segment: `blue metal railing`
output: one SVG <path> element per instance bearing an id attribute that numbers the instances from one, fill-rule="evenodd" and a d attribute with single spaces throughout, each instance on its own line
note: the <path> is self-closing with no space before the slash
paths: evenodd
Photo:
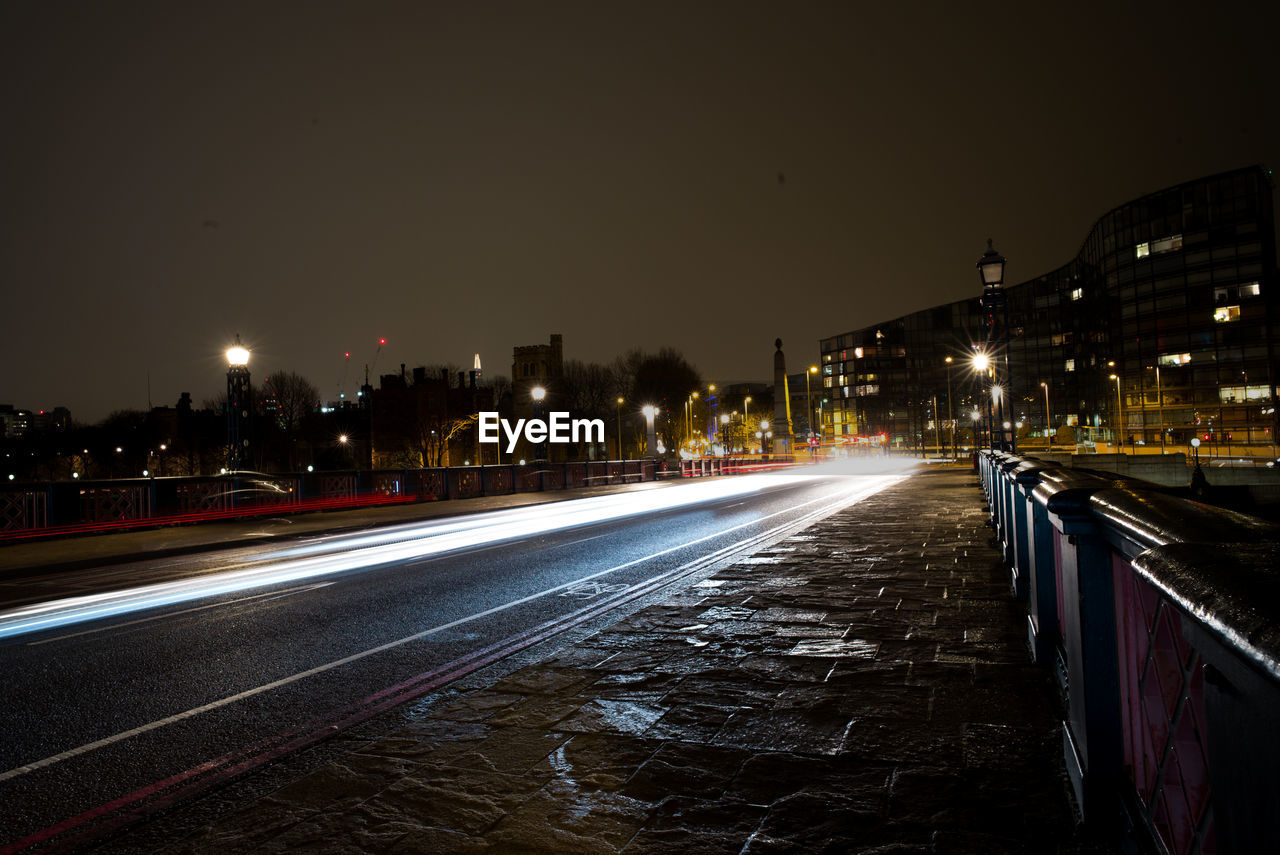
<path id="1" fill-rule="evenodd" d="M 1098 472 L 1075 471 L 1001 453 L 983 453 L 978 465 L 997 537 L 1011 571 L 1011 593 L 1027 602 L 1028 647 L 1034 660 L 1055 672 L 1064 703 L 1063 755 L 1078 808 L 1087 823 L 1106 829 L 1126 819 L 1151 851 L 1174 854 L 1280 852 L 1280 825 L 1273 814 L 1280 803 L 1280 566 L 1280 527 L 1245 515 L 1196 503 L 1179 491 Z"/>

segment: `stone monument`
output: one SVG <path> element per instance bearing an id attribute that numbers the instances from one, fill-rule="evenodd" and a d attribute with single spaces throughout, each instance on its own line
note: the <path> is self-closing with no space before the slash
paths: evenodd
<path id="1" fill-rule="evenodd" d="M 772 455 L 777 456 L 791 456 L 793 452 L 792 428 L 789 399 L 789 393 L 785 359 L 782 349 L 782 342 L 779 337 L 775 342 L 776 351 L 774 357 L 774 416 L 770 426 L 773 433 L 772 444 Z"/>

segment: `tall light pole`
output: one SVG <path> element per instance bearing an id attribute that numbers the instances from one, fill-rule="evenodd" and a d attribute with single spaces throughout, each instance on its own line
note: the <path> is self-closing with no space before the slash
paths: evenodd
<path id="1" fill-rule="evenodd" d="M 622 443 L 621 418 L 621 406 L 624 402 L 624 398 L 618 396 L 617 401 L 617 451 L 619 461 L 625 459 L 623 454 Z"/>
<path id="2" fill-rule="evenodd" d="M 749 405 L 752 400 L 752 396 L 746 396 L 744 400 L 744 425 L 749 424 Z"/>
<path id="3" fill-rule="evenodd" d="M 1051 448 L 1053 435 L 1052 428 L 1052 421 L 1050 412 L 1049 397 L 1049 389 L 1048 384 L 1042 381 L 1040 385 L 1043 389 L 1045 401 L 1046 423 L 1046 436 L 1048 444 Z"/>
<path id="4" fill-rule="evenodd" d="M 1009 329 L 1007 296 L 1002 288 L 1006 258 L 993 249 L 992 240 L 988 238 L 988 248 L 976 264 L 984 288 L 981 304 L 987 329 L 987 349 L 998 348 L 997 353 L 1003 356 L 1004 364 L 1003 377 L 997 369 L 995 380 L 996 384 L 1009 383 L 1011 401 L 1013 384 L 1008 361 L 1008 343 Z M 1004 396 L 1000 397 L 999 410 L 995 415 L 1001 424 L 1005 421 L 1004 409 Z M 1016 433 L 1011 433 L 1007 445 L 1009 450 L 1016 454 Z M 1006 450 L 1006 442 L 1002 427 L 1001 450 Z"/>
<path id="5" fill-rule="evenodd" d="M 248 367 L 251 352 L 242 345 L 237 334 L 235 344 L 226 350 L 225 356 L 228 363 L 227 382 L 227 468 L 232 472 L 242 469 L 250 457 L 251 413 L 252 408 L 250 375 Z"/>
<path id="6" fill-rule="evenodd" d="M 810 366 L 806 375 L 806 398 L 807 408 L 806 421 L 808 425 L 810 436 L 814 435 L 812 420 L 813 414 L 813 404 L 811 392 L 810 381 L 811 376 L 818 372 L 817 366 Z"/>
<path id="7" fill-rule="evenodd" d="M 646 457 L 651 458 L 656 458 L 656 442 L 655 419 L 657 408 L 652 405 L 645 405 L 642 411 L 646 420 L 647 442 L 647 448 Z"/>
<path id="8" fill-rule="evenodd" d="M 1108 377 L 1115 382 L 1117 402 L 1117 412 L 1115 432 L 1115 441 L 1119 448 L 1123 451 L 1123 442 L 1122 438 L 1123 424 L 1123 414 L 1121 398 L 1120 378 L 1117 374 L 1112 374 Z"/>
<path id="9" fill-rule="evenodd" d="M 972 358 L 972 369 L 984 378 L 983 382 L 984 387 L 989 377 L 990 361 L 986 354 L 978 351 Z M 994 427 L 992 421 L 992 398 L 988 395 L 984 395 L 987 407 L 987 423 L 991 450 L 994 450 Z M 975 426 L 977 426 L 979 412 L 975 409 Z M 975 441 L 975 446 L 980 446 L 980 441 Z"/>
<path id="10" fill-rule="evenodd" d="M 953 413 L 951 389 L 951 370 L 953 359 L 950 355 L 945 358 L 947 383 L 948 420 L 950 427 L 950 452 L 953 458 L 955 457 L 955 422 L 953 417 Z"/>
<path id="11" fill-rule="evenodd" d="M 721 445 L 725 452 L 729 452 L 729 447 L 727 442 L 728 436 L 728 426 L 730 422 L 730 414 L 721 414 L 720 420 L 721 426 L 720 430 L 721 436 Z"/>
<path id="12" fill-rule="evenodd" d="M 1166 443 L 1165 430 L 1163 424 L 1163 400 L 1161 386 L 1161 376 L 1158 362 L 1154 367 L 1156 380 L 1159 426 L 1162 454 L 1164 454 Z"/>
<path id="13" fill-rule="evenodd" d="M 541 419 L 543 402 L 546 396 L 546 388 L 539 386 L 535 386 L 529 391 L 534 404 L 534 415 L 536 419 Z M 546 459 L 546 455 L 543 442 L 540 442 L 535 450 L 535 459 L 542 460 Z"/>

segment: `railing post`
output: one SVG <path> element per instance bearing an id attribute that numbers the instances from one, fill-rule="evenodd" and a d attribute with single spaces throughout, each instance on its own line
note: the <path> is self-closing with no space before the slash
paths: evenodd
<path id="1" fill-rule="evenodd" d="M 1098 828 L 1111 828 L 1118 819 L 1119 782 L 1123 743 L 1120 714 L 1112 553 L 1088 506 L 1089 489 L 1068 492 L 1050 513 L 1060 543 L 1062 597 L 1065 605 L 1062 630 L 1067 682 L 1067 718 L 1063 728 L 1064 759 L 1080 812 L 1086 821 Z"/>

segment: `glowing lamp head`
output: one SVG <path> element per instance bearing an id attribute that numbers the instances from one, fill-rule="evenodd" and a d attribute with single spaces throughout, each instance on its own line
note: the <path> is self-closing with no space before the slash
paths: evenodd
<path id="1" fill-rule="evenodd" d="M 761 430 L 768 430 L 771 424 L 766 420 L 761 421 Z"/>
<path id="2" fill-rule="evenodd" d="M 998 252 L 994 250 L 991 239 L 988 239 L 988 248 L 976 265 L 979 271 L 984 287 L 1000 287 L 1003 282 L 1006 259 Z"/>
<path id="3" fill-rule="evenodd" d="M 984 371 L 988 369 L 989 365 L 989 359 L 985 353 L 977 353 L 972 357 L 972 362 L 974 370 L 979 371 Z"/>
<path id="4" fill-rule="evenodd" d="M 250 356 L 249 350 L 238 344 L 228 348 L 225 354 L 228 364 L 233 367 L 242 367 L 248 364 Z"/>
<path id="5" fill-rule="evenodd" d="M 532 399 L 539 402 L 545 399 L 546 395 L 546 389 L 540 386 L 536 386 L 531 389 L 530 395 Z"/>
<path id="6" fill-rule="evenodd" d="M 648 418 L 651 419 L 655 416 L 657 412 L 657 408 L 652 405 L 645 405 L 642 410 L 643 414 Z"/>
<path id="7" fill-rule="evenodd" d="M 723 414 L 720 419 L 722 424 L 728 424 L 730 420 L 730 416 L 727 414 Z"/>

